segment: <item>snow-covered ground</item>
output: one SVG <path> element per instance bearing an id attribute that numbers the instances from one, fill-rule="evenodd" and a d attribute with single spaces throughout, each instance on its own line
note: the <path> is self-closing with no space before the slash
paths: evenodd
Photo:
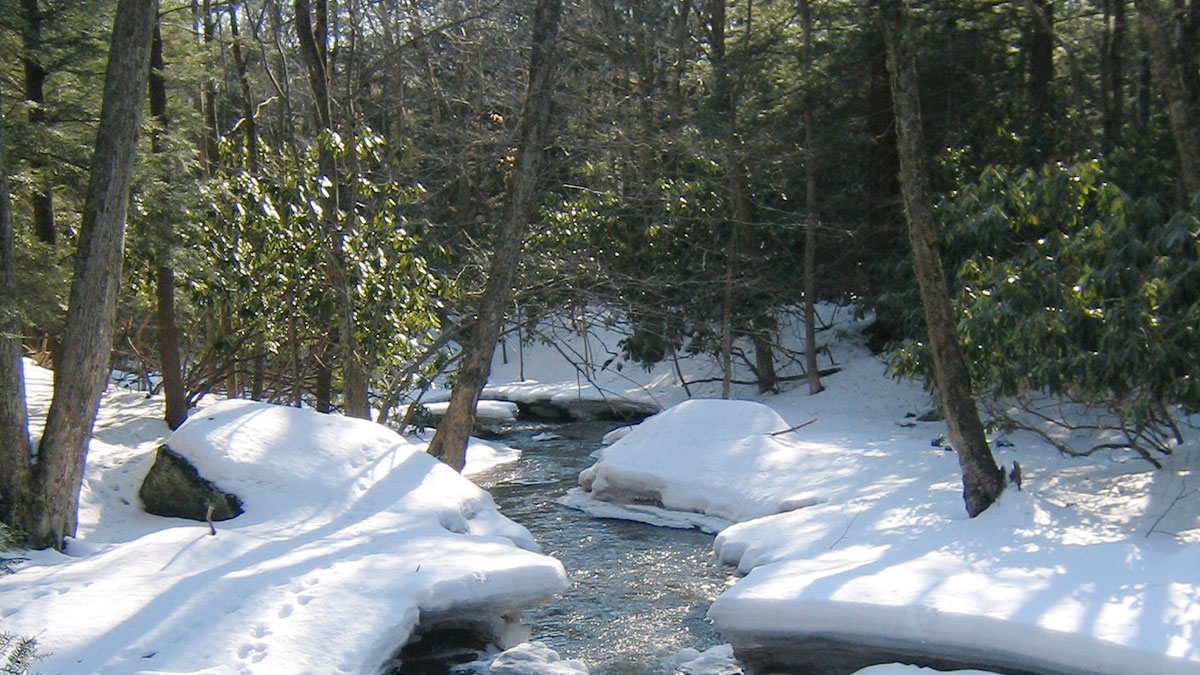
<path id="1" fill-rule="evenodd" d="M 842 311 L 823 310 L 836 327 L 821 333 L 821 365 L 842 369 L 825 378 L 826 392 L 808 397 L 806 387 L 763 397 L 750 386 L 735 387 L 740 401 L 688 401 L 718 392 L 718 366 L 701 355 L 647 369 L 615 359 L 621 327 L 565 325 L 558 344 L 498 347 L 489 393 L 511 401 L 593 402 L 625 397 L 666 411 L 617 434 L 565 502 L 597 515 L 717 531 L 716 554 L 746 575 L 715 600 L 709 617 L 745 653 L 808 637 L 1064 673 L 1200 673 L 1200 497 L 1195 476 L 1200 460 L 1195 427 L 1160 471 L 1124 452 L 1068 460 L 1031 434 L 1013 433 L 994 445 L 998 461 L 1023 466 L 1023 485 L 973 521 L 965 516 L 956 455 L 931 442 L 944 433 L 944 423 L 914 420 L 932 406 L 918 385 L 889 379 L 881 362 L 850 338 L 859 327 Z M 497 514 L 486 495 L 421 453 L 421 437 L 401 438 L 369 424 L 241 402 L 221 403 L 199 412 L 170 444 L 187 448 L 203 473 L 243 498 L 248 512 L 208 535 L 206 525 L 145 515 L 135 490 L 167 432 L 158 420 L 160 403 L 131 392 L 108 392 L 90 451 L 78 535 L 64 555 L 42 552 L 0 581 L 0 630 L 36 637 L 49 657 L 35 666 L 40 673 L 369 672 L 410 633 L 419 616 L 488 607 L 515 609 L 563 587 L 562 566 L 531 551 L 527 533 Z M 490 664 L 505 673 L 579 673 L 585 666 L 532 643 Z M 740 667 L 728 646 L 678 655 L 677 673 L 734 675 Z M 468 453 L 468 472 L 518 458 L 509 448 L 476 443 Z M 31 415 L 44 415 L 49 386 L 47 373 L 30 367 Z M 872 675 L 930 672 L 886 664 L 863 672 Z M 511 414 L 511 405 L 487 404 L 500 416 Z"/>
<path id="2" fill-rule="evenodd" d="M 851 342 L 839 342 L 833 351 L 843 370 L 825 379 L 826 392 L 810 397 L 806 388 L 756 401 L 689 400 L 641 423 L 605 450 L 563 502 L 597 515 L 718 531 L 716 553 L 747 575 L 717 599 L 708 615 L 751 661 L 778 665 L 780 647 L 808 638 L 1049 672 L 1133 674 L 1200 673 L 1200 493 L 1197 489 L 1200 447 L 1193 436 L 1156 470 L 1128 452 L 1068 460 L 1032 434 L 1013 433 L 995 448 L 998 462 L 1023 466 L 1023 489 L 1008 489 L 998 503 L 974 520 L 966 518 L 956 454 L 931 442 L 945 432 L 945 423 L 915 421 L 931 404 L 917 385 L 888 379 L 882 362 Z"/>
<path id="3" fill-rule="evenodd" d="M 527 637 L 513 621 L 517 611 L 563 590 L 567 579 L 560 563 L 539 553 L 527 530 L 498 514 L 488 494 L 423 452 L 423 446 L 372 423 L 248 401 L 224 401 L 198 411 L 172 436 L 158 419 L 162 403 L 138 393 L 109 390 L 103 402 L 82 491 L 79 533 L 63 553 L 32 552 L 14 575 L 0 576 L 0 630 L 36 638 L 46 658 L 34 666 L 39 673 L 374 673 L 410 635 L 419 621 L 458 617 L 489 625 L 504 643 L 515 644 Z M 141 510 L 136 491 L 163 440 L 221 488 L 241 496 L 246 513 L 218 525 L 213 537 L 204 523 L 150 516 Z M 44 411 L 50 394 L 50 373 L 29 364 L 26 370 L 32 414 Z M 516 459 L 516 452 L 493 444 L 477 444 L 467 452 L 471 469 Z"/>

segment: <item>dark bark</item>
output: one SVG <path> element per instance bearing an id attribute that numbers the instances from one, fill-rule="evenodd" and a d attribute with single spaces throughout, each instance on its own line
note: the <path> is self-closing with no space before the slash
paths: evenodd
<path id="1" fill-rule="evenodd" d="M 1053 4 L 1051 0 L 1030 0 L 1029 4 L 1032 14 L 1028 50 L 1030 113 L 1029 136 L 1034 149 L 1042 162 L 1050 156 L 1053 143 L 1052 133 L 1053 113 L 1050 88 L 1054 78 L 1054 61 Z"/>
<path id="2" fill-rule="evenodd" d="M 0 522 L 19 527 L 33 517 L 28 511 L 37 511 L 39 494 L 34 481 L 24 384 L 22 354 L 15 282 L 14 237 L 3 119 L 3 105 L 0 105 Z"/>
<path id="3" fill-rule="evenodd" d="M 997 465 L 988 446 L 971 388 L 970 375 L 957 340 L 955 319 L 937 247 L 932 197 L 925 155 L 913 45 L 904 0 L 878 0 L 887 49 L 896 122 L 901 173 L 900 180 L 905 202 L 915 269 L 925 316 L 936 376 L 952 444 L 957 452 L 963 477 L 964 497 L 968 514 L 973 517 L 982 512 L 998 498 L 1004 487 L 1004 475 Z"/>
<path id="4" fill-rule="evenodd" d="M 327 142 L 322 141 L 318 150 L 318 161 L 321 174 L 331 183 L 326 192 L 328 196 L 322 200 L 322 228 L 326 236 L 325 256 L 326 268 L 337 306 L 337 338 L 342 354 L 341 361 L 345 415 L 369 419 L 368 382 L 356 343 L 355 330 L 355 309 L 346 267 L 343 240 L 344 235 L 338 222 L 338 205 L 339 184 L 337 168 L 332 151 Z M 308 0 L 294 0 L 295 18 L 300 47 L 314 100 L 314 116 L 319 130 L 330 134 L 334 132 L 330 99 L 326 31 L 325 2 L 317 0 L 315 13 L 311 12 Z"/>
<path id="5" fill-rule="evenodd" d="M 165 421 L 173 431 L 187 419 L 187 394 L 182 372 L 175 304 L 175 274 L 172 257 L 175 244 L 174 223 L 167 217 L 160 216 L 153 225 L 156 231 L 153 238 L 155 253 L 156 311 L 160 365 L 165 403 Z M 168 128 L 167 103 L 162 43 L 160 25 L 156 20 L 152 43 L 148 84 L 150 113 L 157 124 L 151 135 L 151 149 L 155 154 L 167 151 L 162 137 Z"/>
<path id="6" fill-rule="evenodd" d="M 243 107 L 242 127 L 248 172 L 252 175 L 258 175 L 258 132 L 253 101 L 248 79 L 246 63 L 241 47 L 237 15 L 239 10 L 236 2 L 231 2 L 229 11 L 230 17 L 230 27 L 232 39 L 231 50 L 236 67 Z"/>
<path id="7" fill-rule="evenodd" d="M 81 219 L 78 246 L 61 355 L 54 374 L 54 396 L 37 456 L 36 471 L 44 502 L 40 511 L 18 525 L 30 538 L 31 546 L 61 548 L 65 537 L 75 535 L 79 494 L 89 439 L 108 370 L 117 295 L 120 284 L 126 212 L 133 159 L 146 88 L 152 31 L 157 11 L 157 0 L 118 0 L 110 50 L 101 113 L 89 184 Z"/>
<path id="8" fill-rule="evenodd" d="M 201 111 L 203 118 L 202 150 L 205 170 L 207 176 L 212 177 L 215 173 L 219 164 L 218 140 L 220 136 L 216 113 L 216 92 L 215 79 L 206 77 L 202 85 L 201 100 Z M 211 48 L 215 42 L 215 30 L 216 24 L 213 18 L 210 0 L 203 0 L 201 11 L 201 20 L 203 28 L 203 40 L 205 45 Z"/>
<path id="9" fill-rule="evenodd" d="M 1125 119 L 1125 83 L 1122 53 L 1124 46 L 1127 29 L 1126 10 L 1126 0 L 1105 0 L 1104 5 L 1105 31 L 1101 59 L 1102 109 L 1102 121 L 1105 144 L 1109 148 L 1117 147 L 1121 140 Z"/>
<path id="10" fill-rule="evenodd" d="M 805 142 L 806 197 L 805 208 L 805 245 L 803 266 L 805 306 L 806 371 L 811 395 L 823 391 L 817 360 L 815 298 L 816 294 L 815 269 L 816 229 L 819 223 L 816 205 L 816 174 L 814 144 L 814 116 L 811 103 L 806 103 L 804 112 Z M 808 0 L 800 0 L 805 65 L 811 72 L 813 63 L 812 50 L 812 19 Z"/>
<path id="11" fill-rule="evenodd" d="M 465 347 L 448 408 L 429 446 L 429 453 L 460 472 L 464 465 L 467 441 L 474 423 L 476 404 L 488 377 L 495 346 L 501 330 L 506 309 L 512 305 L 512 287 L 517 274 L 527 225 L 532 218 L 546 147 L 549 141 L 553 101 L 556 41 L 562 0 L 537 0 L 534 12 L 528 83 L 520 125 L 515 170 L 511 178 L 505 219 L 498 231 L 487 282 L 475 322 Z"/>
<path id="12" fill-rule="evenodd" d="M 1140 28 L 1150 49 L 1154 77 L 1167 104 L 1170 124 L 1178 155 L 1183 186 L 1189 198 L 1200 192 L 1200 113 L 1196 109 L 1196 98 L 1190 90 L 1197 86 L 1189 83 L 1196 77 L 1194 63 L 1188 63 L 1186 52 L 1181 52 L 1178 40 L 1173 38 L 1156 0 L 1134 0 L 1138 15 Z"/>
<path id="13" fill-rule="evenodd" d="M 22 0 L 24 27 L 22 34 L 25 99 L 30 104 L 29 121 L 36 125 L 44 122 L 45 114 L 44 105 L 45 101 L 44 90 L 47 73 L 39 59 L 42 48 L 41 33 L 42 13 L 37 0 Z M 47 181 L 45 175 L 39 175 L 40 184 L 32 196 L 32 209 L 35 235 L 44 242 L 53 246 L 57 240 L 52 193 L 46 185 Z M 47 164 L 39 153 L 31 158 L 31 167 L 39 174 L 47 170 Z"/>

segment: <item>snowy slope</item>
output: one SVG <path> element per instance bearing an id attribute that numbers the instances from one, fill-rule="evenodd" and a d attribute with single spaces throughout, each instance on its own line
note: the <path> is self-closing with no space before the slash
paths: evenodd
<path id="1" fill-rule="evenodd" d="M 525 635 L 498 618 L 560 591 L 567 582 L 560 563 L 539 553 L 526 530 L 498 514 L 489 495 L 424 453 L 421 446 L 372 423 L 248 401 L 226 401 L 196 412 L 167 442 L 217 485 L 243 498 L 245 514 L 217 525 L 219 534 L 211 536 L 203 523 L 149 516 L 140 510 L 135 493 L 164 429 L 156 420 L 162 402 L 110 391 L 87 465 L 79 538 L 68 543 L 67 555 L 39 551 L 13 575 L 0 577 L 0 619 L 3 630 L 36 637 L 48 658 L 36 666 L 41 673 L 255 672 L 260 673 L 374 673 L 424 617 L 462 615 L 489 622 L 513 644 Z M 28 365 L 31 399 L 41 402 L 48 393 L 48 374 Z"/>
<path id="2" fill-rule="evenodd" d="M 998 462 L 1023 465 L 1023 491 L 1010 490 L 977 520 L 966 517 L 956 456 L 930 441 L 945 432 L 945 423 L 918 423 L 908 415 L 929 410 L 929 401 L 917 385 L 889 380 L 881 362 L 850 342 L 834 345 L 842 371 L 825 379 L 827 391 L 814 397 L 801 390 L 762 399 L 764 405 L 745 401 L 693 401 L 670 409 L 636 427 L 605 450 L 563 502 L 601 516 L 721 531 L 715 547 L 719 557 L 748 575 L 718 598 L 708 613 L 722 634 L 739 644 L 780 644 L 806 636 L 1064 672 L 1125 674 L 1200 673 L 1200 496 L 1193 477 L 1200 468 L 1200 448 L 1194 440 L 1175 451 L 1162 471 L 1119 451 L 1084 459 L 1066 459 L 1031 434 L 1013 433 L 1010 446 L 995 446 Z M 809 421 L 794 432 L 771 434 Z"/>

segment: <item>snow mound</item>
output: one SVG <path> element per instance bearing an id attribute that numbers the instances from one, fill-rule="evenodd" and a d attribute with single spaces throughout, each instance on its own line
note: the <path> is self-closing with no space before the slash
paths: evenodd
<path id="1" fill-rule="evenodd" d="M 492 662 L 488 671 L 489 675 L 588 675 L 588 670 L 584 664 L 577 660 L 562 659 L 558 653 L 541 642 L 520 644 L 502 653 Z"/>
<path id="2" fill-rule="evenodd" d="M 724 644 L 715 646 L 703 652 L 693 649 L 685 649 L 678 653 L 672 660 L 674 671 L 683 675 L 741 675 L 745 672 L 743 667 L 735 658 L 732 645 Z"/>
<path id="3" fill-rule="evenodd" d="M 696 399 L 683 402 L 642 422 L 601 452 L 599 462 L 580 473 L 580 487 L 563 502 L 597 515 L 643 520 L 662 525 L 722 530 L 723 524 L 747 520 L 813 504 L 820 499 L 815 493 L 797 491 L 796 471 L 809 472 L 835 464 L 837 459 L 805 444 L 787 438 L 788 423 L 770 407 L 751 401 Z M 666 514 L 663 510 L 685 513 Z M 689 514 L 705 516 L 700 520 Z"/>
<path id="4" fill-rule="evenodd" d="M 166 441 L 208 479 L 243 498 L 246 511 L 210 536 L 206 525 L 147 516 L 135 504 L 104 502 L 103 535 L 69 543 L 69 556 L 37 551 L 18 573 L 0 578 L 0 611 L 6 631 L 36 636 L 50 656 L 38 666 L 40 671 L 110 673 L 255 672 L 374 673 L 411 634 L 423 615 L 508 615 L 564 589 L 567 580 L 560 562 L 539 554 L 528 531 L 499 514 L 489 495 L 422 451 L 423 447 L 375 423 L 246 401 L 225 401 L 199 412 Z M 108 491 L 129 495 L 135 486 L 105 483 L 106 455 L 128 451 L 93 440 L 86 478 L 85 500 L 92 503 Z"/>

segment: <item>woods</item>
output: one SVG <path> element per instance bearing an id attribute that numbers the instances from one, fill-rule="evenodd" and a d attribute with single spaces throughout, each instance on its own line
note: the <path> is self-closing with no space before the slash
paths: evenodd
<path id="1" fill-rule="evenodd" d="M 1120 446 L 1155 464 L 1180 436 L 1176 418 L 1200 405 L 1194 323 L 1200 313 L 1200 59 L 1200 7 L 1162 0 L 1020 1 L 619 0 L 570 3 L 488 0 L 394 3 L 261 0 L 139 3 L 8 0 L 0 22 L 0 46 L 18 57 L 3 63 L 3 255 L 4 429 L 3 516 L 47 546 L 70 533 L 90 416 L 109 366 L 139 375 L 167 394 L 166 420 L 180 425 L 189 406 L 210 392 L 394 420 L 437 377 L 459 384 L 434 452 L 456 466 L 495 339 L 509 325 L 522 340 L 541 319 L 601 306 L 632 327 L 621 352 L 645 365 L 685 352 L 710 354 L 722 366 L 725 394 L 735 396 L 734 365 L 748 368 L 760 393 L 794 387 L 778 373 L 796 367 L 812 395 L 836 384 L 819 378 L 816 301 L 848 303 L 877 320 L 895 374 L 924 377 L 946 410 L 952 444 L 962 455 L 969 513 L 978 514 L 1001 490 L 1003 475 L 988 452 L 983 426 L 1015 423 L 1005 409 L 1014 397 L 1045 393 L 1119 412 Z M 52 364 L 65 380 L 38 451 L 21 446 L 20 354 Z M 45 489 L 60 504 L 41 525 L 13 511 Z M 779 330 L 793 314 L 804 324 L 805 353 L 788 351 Z M 56 477 L 34 478 L 58 463 L 71 468 Z"/>

